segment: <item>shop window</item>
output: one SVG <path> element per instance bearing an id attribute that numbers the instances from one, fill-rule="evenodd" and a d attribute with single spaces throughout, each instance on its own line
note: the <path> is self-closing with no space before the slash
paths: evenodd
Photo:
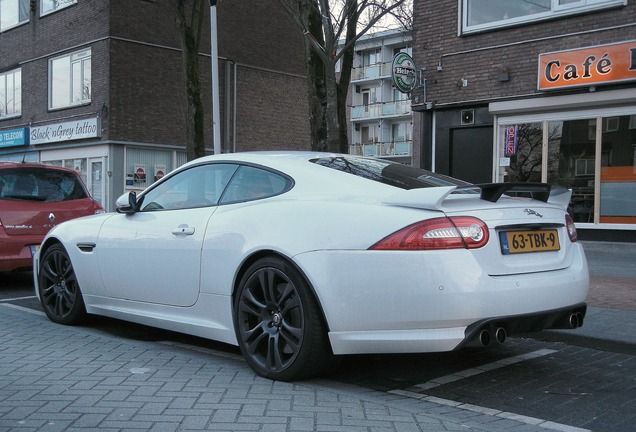
<path id="1" fill-rule="evenodd" d="M 633 126 L 633 115 L 625 116 L 604 118 L 604 124 L 611 124 L 613 129 L 603 134 L 601 146 L 603 154 L 608 156 L 601 159 L 600 185 L 600 223 L 636 223 L 636 168 L 636 130 Z"/>
<path id="2" fill-rule="evenodd" d="M 142 149 L 130 147 L 126 149 L 126 189 L 144 189 L 163 176 L 172 170 L 172 152 L 166 151 Z"/>
<path id="3" fill-rule="evenodd" d="M 521 23 L 553 18 L 561 16 L 588 12 L 593 10 L 625 5 L 626 0 L 535 0 L 531 1 L 525 0 L 462 0 L 462 28 L 465 33 L 516 25 Z"/>
<path id="4" fill-rule="evenodd" d="M 548 183 L 561 186 L 572 190 L 571 201 L 568 210 L 575 222 L 592 223 L 594 218 L 595 188 L 596 127 L 597 123 L 595 119 L 581 119 L 568 121 L 552 121 L 547 123 L 548 131 L 548 149 L 547 178 Z"/>
<path id="5" fill-rule="evenodd" d="M 56 11 L 67 7 L 77 3 L 77 0 L 40 0 L 40 16 L 42 16 Z"/>
<path id="6" fill-rule="evenodd" d="M 1 32 L 29 21 L 29 0 L 2 0 L 0 3 L 0 30 Z"/>
<path id="7" fill-rule="evenodd" d="M 11 117 L 16 117 L 21 115 L 22 103 L 21 94 L 21 69 L 17 69 L 4 73 L 0 73 L 0 119 Z"/>
<path id="8" fill-rule="evenodd" d="M 504 171 L 504 181 L 509 182 L 541 182 L 542 154 L 542 143 L 543 129 L 541 123 L 526 123 L 528 124 L 511 125 L 504 127 L 501 133 L 503 146 L 502 151 L 506 161 Z"/>
<path id="9" fill-rule="evenodd" d="M 87 49 L 49 60 L 49 109 L 55 109 L 90 103 L 91 99 L 91 49 Z"/>

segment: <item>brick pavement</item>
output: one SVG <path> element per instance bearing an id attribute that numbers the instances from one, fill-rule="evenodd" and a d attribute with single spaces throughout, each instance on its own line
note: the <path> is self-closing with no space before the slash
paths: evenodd
<path id="1" fill-rule="evenodd" d="M 54 324 L 41 314 L 0 305 L 0 431 L 48 431 L 164 431 L 230 430 L 263 431 L 439 431 L 443 430 L 544 432 L 548 429 L 573 432 L 578 429 L 494 410 L 427 397 L 420 399 L 398 392 L 381 392 L 324 380 L 289 383 L 274 382 L 256 377 L 238 355 L 212 355 L 173 345 L 122 338 L 90 327 L 67 327 Z M 591 273 L 590 310 L 584 328 L 569 332 L 592 338 L 614 338 L 630 344 L 636 343 L 636 282 L 635 249 L 633 245 L 602 245 L 585 243 Z"/>
<path id="2" fill-rule="evenodd" d="M 220 431 L 441 431 L 445 430 L 545 432 L 551 425 L 538 419 L 517 417 L 496 411 L 438 401 L 434 398 L 414 399 L 408 395 L 380 392 L 323 380 L 290 383 L 274 382 L 257 377 L 238 356 L 219 356 L 166 344 L 126 339 L 88 327 L 65 327 L 50 322 L 42 315 L 0 305 L 0 430 L 9 432 L 42 431 L 152 431 L 161 432 L 211 430 Z"/>

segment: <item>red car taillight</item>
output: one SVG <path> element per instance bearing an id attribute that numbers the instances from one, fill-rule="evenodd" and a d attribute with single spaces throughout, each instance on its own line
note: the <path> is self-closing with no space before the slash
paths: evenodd
<path id="1" fill-rule="evenodd" d="M 487 243 L 489 238 L 488 229 L 485 223 L 479 219 L 472 217 L 458 216 L 437 218 L 419 222 L 404 228 L 394 233 L 372 246 L 369 250 L 426 250 L 467 248 L 469 249 L 482 247 Z"/>
<path id="2" fill-rule="evenodd" d="M 98 214 L 105 213 L 105 211 L 103 207 L 96 201 L 93 201 L 93 206 L 94 214 Z"/>
<path id="3" fill-rule="evenodd" d="M 571 242 L 576 242 L 577 240 L 577 233 L 574 222 L 570 215 L 566 213 L 565 219 L 567 232 Z"/>

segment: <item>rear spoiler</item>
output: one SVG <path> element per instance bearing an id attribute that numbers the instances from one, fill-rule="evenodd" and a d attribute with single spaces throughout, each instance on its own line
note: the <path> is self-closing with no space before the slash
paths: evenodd
<path id="1" fill-rule="evenodd" d="M 435 187 L 405 190 L 386 198 L 382 201 L 386 204 L 443 211 L 442 202 L 452 193 L 466 193 L 480 189 L 480 199 L 486 201 L 495 203 L 505 194 L 530 198 L 551 204 L 567 209 L 572 191 L 561 187 L 543 183 L 489 183 L 460 186 Z"/>

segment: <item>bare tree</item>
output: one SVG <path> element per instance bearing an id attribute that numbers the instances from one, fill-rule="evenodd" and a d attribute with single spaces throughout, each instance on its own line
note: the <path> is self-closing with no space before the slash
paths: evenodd
<path id="1" fill-rule="evenodd" d="M 187 159 L 192 160 L 205 155 L 204 128 L 204 108 L 201 93 L 201 86 L 199 66 L 199 49 L 205 7 L 209 2 L 202 0 L 171 0 L 175 13 L 175 21 L 180 35 L 182 47 L 182 57 L 187 104 L 186 123 L 186 145 Z"/>
<path id="2" fill-rule="evenodd" d="M 410 28 L 412 9 L 410 0 L 279 0 L 279 2 L 298 26 L 304 36 L 307 67 L 312 149 L 346 153 L 348 145 L 346 122 L 346 100 L 351 78 L 355 43 L 362 36 L 389 16 L 393 17 L 406 28 Z M 340 60 L 340 73 L 336 74 L 336 65 Z"/>

